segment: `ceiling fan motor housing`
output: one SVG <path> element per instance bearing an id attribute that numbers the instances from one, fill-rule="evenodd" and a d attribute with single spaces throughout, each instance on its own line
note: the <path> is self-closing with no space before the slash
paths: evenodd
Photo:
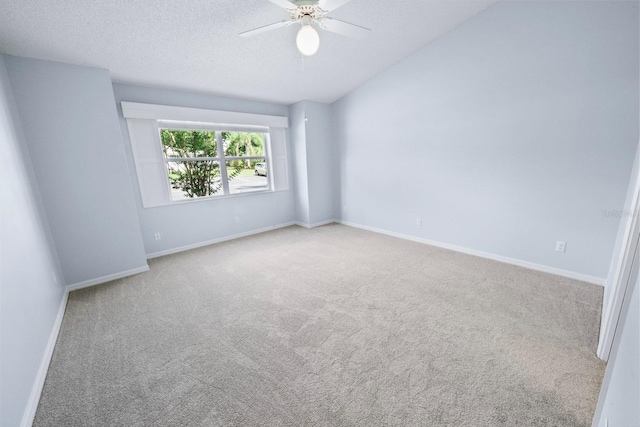
<path id="1" fill-rule="evenodd" d="M 324 15 L 324 11 L 321 10 L 318 6 L 314 5 L 303 5 L 297 7 L 297 9 L 291 11 L 291 19 L 293 20 L 300 21 L 304 25 L 308 25 L 310 21 L 316 20 Z"/>

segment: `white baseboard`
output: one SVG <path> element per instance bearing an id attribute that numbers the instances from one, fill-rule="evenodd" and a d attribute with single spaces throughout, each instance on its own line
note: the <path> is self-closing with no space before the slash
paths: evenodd
<path id="1" fill-rule="evenodd" d="M 227 241 L 249 236 L 290 226 L 298 224 L 295 222 L 288 222 L 282 224 L 266 227 L 232 235 L 222 237 L 192 244 L 169 249 L 152 253 L 146 255 L 147 259 L 150 259 L 163 256 L 181 252 Z"/>
<path id="2" fill-rule="evenodd" d="M 68 299 L 69 293 L 75 290 L 88 287 L 144 272 L 149 271 L 148 265 L 141 267 L 97 278 L 66 286 L 64 290 L 59 309 L 46 347 L 32 389 L 31 393 L 20 424 L 21 427 L 31 427 L 34 420 L 46 377 L 61 327 Z"/>
<path id="3" fill-rule="evenodd" d="M 605 287 L 606 279 L 583 274 L 556 268 L 521 260 L 490 253 L 448 244 L 382 229 L 351 222 L 339 220 L 335 220 L 336 223 L 387 235 L 442 248 L 458 252 L 476 256 L 539 271 L 556 275 L 593 284 Z"/>
<path id="4" fill-rule="evenodd" d="M 23 427 L 30 427 L 34 420 L 48 370 L 60 330 L 65 311 L 69 293 L 73 291 L 149 271 L 149 266 L 146 265 L 141 267 L 69 285 L 65 287 L 59 310 L 46 347 L 41 362 L 20 426 Z M 215 243 L 247 236 L 290 226 L 295 225 L 294 221 L 274 226 L 255 230 L 247 232 L 199 243 L 193 245 L 185 246 L 147 255 L 148 259 L 195 248 Z"/>
<path id="5" fill-rule="evenodd" d="M 137 268 L 92 279 L 74 284 L 68 285 L 66 288 L 67 292 L 69 292 L 103 283 L 104 283 L 122 278 L 149 271 L 149 266 L 145 265 Z"/>
<path id="6" fill-rule="evenodd" d="M 459 252 L 556 275 L 602 286 L 605 286 L 606 279 L 600 278 L 511 258 L 439 242 L 346 221 L 334 219 L 312 224 L 292 222 L 254 230 L 194 244 L 148 254 L 147 259 L 158 257 L 209 245 L 265 232 L 293 225 L 297 225 L 307 228 L 313 228 L 332 223 L 337 223 L 374 232 Z M 21 427 L 30 427 L 33 423 L 50 362 L 53 354 L 64 315 L 69 293 L 72 291 L 129 276 L 149 271 L 149 265 L 66 286 L 58 313 L 47 344 L 21 423 Z"/>
<path id="7" fill-rule="evenodd" d="M 55 347 L 65 311 L 68 298 L 69 291 L 65 288 L 57 315 L 44 353 L 27 403 L 20 426 L 23 427 L 31 427 L 34 420 L 50 363 Z"/>
<path id="8" fill-rule="evenodd" d="M 312 224 L 305 223 L 298 221 L 295 222 L 295 225 L 310 229 L 313 228 L 333 223 L 337 222 L 336 218 Z"/>

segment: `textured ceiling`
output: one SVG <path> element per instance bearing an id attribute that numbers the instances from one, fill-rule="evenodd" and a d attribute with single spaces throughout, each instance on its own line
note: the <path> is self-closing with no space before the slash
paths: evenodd
<path id="1" fill-rule="evenodd" d="M 239 32 L 288 18 L 287 12 L 267 0 L 47 0 L 0 0 L 0 51 L 10 54 L 110 69 L 114 82 L 178 89 L 288 104 L 305 99 L 332 103 L 374 76 L 493 4 L 497 0 L 355 0 L 332 12 L 330 16 L 373 29 L 365 41 L 354 40 L 320 30 L 321 45 L 317 55 L 303 59 L 295 47 L 296 25 L 247 38 L 238 37 Z"/>

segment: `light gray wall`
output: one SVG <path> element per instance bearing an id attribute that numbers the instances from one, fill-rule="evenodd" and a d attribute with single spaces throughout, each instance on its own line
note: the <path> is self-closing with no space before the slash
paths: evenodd
<path id="1" fill-rule="evenodd" d="M 146 261 L 121 132 L 119 128 L 109 71 L 18 57 L 6 56 L 6 62 L 9 76 L 46 213 L 67 284 L 74 284 L 146 266 Z"/>
<path id="2" fill-rule="evenodd" d="M 312 226 L 336 218 L 335 210 L 336 166 L 335 139 L 333 129 L 332 105 L 308 101 L 303 101 L 289 106 L 294 167 L 294 176 L 296 196 L 296 221 L 308 226 Z"/>
<path id="3" fill-rule="evenodd" d="M 120 102 L 125 101 L 250 113 L 284 116 L 288 116 L 288 107 L 282 105 L 192 93 L 128 85 L 114 84 L 113 88 L 120 118 L 121 132 L 124 137 L 130 177 L 133 184 L 135 200 L 146 253 L 151 254 L 218 239 L 294 221 L 295 216 L 294 193 L 291 187 L 286 191 L 235 196 L 219 199 L 198 201 L 145 209 L 141 203 L 126 121 L 122 116 Z M 154 232 L 161 232 L 161 240 L 155 241 Z M 240 223 L 235 223 L 235 216 L 240 217 Z M 287 145 L 287 151 L 291 154 L 291 146 Z M 290 162 L 289 167 L 290 178 L 292 173 Z"/>
<path id="4" fill-rule="evenodd" d="M 334 202 L 335 175 L 337 171 L 336 163 L 335 142 L 332 112 L 331 105 L 307 101 L 305 105 L 305 114 L 307 118 L 305 123 L 306 135 L 306 147 L 307 175 L 309 190 L 309 198 L 310 212 L 309 221 L 311 225 L 334 219 L 335 215 Z"/>
<path id="5" fill-rule="evenodd" d="M 305 102 L 300 102 L 289 106 L 290 128 L 293 165 L 293 182 L 295 193 L 295 215 L 296 221 L 305 224 L 310 224 L 310 200 L 308 179 L 307 158 L 307 144 L 306 140 L 307 136 L 305 118 Z"/>
<path id="6" fill-rule="evenodd" d="M 24 136 L 13 97 L 3 55 L 0 55 L 0 152 L 2 167 L 2 178 L 0 182 L 0 426 L 19 426 L 22 418 L 63 297 L 63 277 L 55 251 L 51 243 L 48 225 L 42 214 L 42 207 L 31 163 L 27 154 Z"/>
<path id="7" fill-rule="evenodd" d="M 500 2 L 333 104 L 340 158 L 342 220 L 343 220 L 605 279 L 608 271 L 619 222 L 603 216 L 603 210 L 622 209 L 638 139 L 638 20 L 638 2 Z M 554 252 L 556 240 L 567 241 L 567 253 Z M 417 216 L 423 219 L 422 227 L 416 225 Z"/>
<path id="8" fill-rule="evenodd" d="M 633 289 L 629 290 L 629 305 L 623 317 L 616 333 L 615 341 L 605 375 L 599 403 L 594 422 L 594 426 L 601 427 L 607 427 L 606 421 L 608 418 L 608 427 L 640 426 L 640 363 L 640 295 L 637 278 L 633 284 Z"/>

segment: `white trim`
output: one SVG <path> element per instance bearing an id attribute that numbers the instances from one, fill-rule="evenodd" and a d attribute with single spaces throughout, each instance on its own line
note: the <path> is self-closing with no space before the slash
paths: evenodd
<path id="1" fill-rule="evenodd" d="M 329 220 L 323 221 L 312 224 L 310 224 L 298 221 L 295 221 L 295 225 L 296 225 L 309 229 L 337 222 L 339 221 L 335 219 L 331 219 Z"/>
<path id="2" fill-rule="evenodd" d="M 609 286 L 612 286 L 606 306 L 603 306 L 603 320 L 601 328 L 598 346 L 596 354 L 602 360 L 607 361 L 611 352 L 614 337 L 617 327 L 630 277 L 637 243 L 640 236 L 640 224 L 637 215 L 638 209 L 640 209 L 640 176 L 635 176 L 634 191 L 632 195 L 631 210 L 632 214 L 628 218 L 625 227 L 625 232 L 621 246 L 621 253 L 619 257 L 615 272 L 615 276 Z"/>
<path id="3" fill-rule="evenodd" d="M 57 315 L 46 347 L 31 391 L 27 405 L 24 412 L 20 427 L 31 427 L 35 417 L 41 394 L 43 389 L 49 366 L 53 354 L 64 315 L 68 298 L 69 291 L 65 288 Z"/>
<path id="4" fill-rule="evenodd" d="M 288 128 L 288 117 L 284 116 L 276 116 L 257 114 L 204 109 L 129 102 L 121 102 L 122 109 L 124 118 L 146 119 L 159 120 L 180 121 L 202 123 L 211 123 L 229 125 L 245 125 L 264 126 L 282 128 Z"/>
<path id="5" fill-rule="evenodd" d="M 222 125 L 211 123 L 189 122 L 181 121 L 159 120 L 158 125 L 159 129 L 175 130 L 173 129 L 194 130 L 225 131 L 244 132 L 267 133 L 269 132 L 269 126 L 245 125 Z"/>
<path id="6" fill-rule="evenodd" d="M 313 228 L 332 223 L 336 223 L 425 244 L 523 267 L 603 286 L 606 280 L 590 276 L 502 256 L 425 239 L 350 222 L 336 219 L 333 219 L 312 224 L 308 224 L 296 221 L 281 224 L 232 235 L 158 252 L 148 254 L 147 259 L 159 257 L 226 241 L 287 227 L 293 225 L 297 225 L 307 228 Z M 21 423 L 21 427 L 30 427 L 33 423 L 51 359 L 53 354 L 62 323 L 68 299 L 69 293 L 76 290 L 149 271 L 149 265 L 66 286 L 63 295 L 57 316 L 50 335 Z"/>
<path id="7" fill-rule="evenodd" d="M 610 411 L 605 411 L 605 405 L 612 381 L 616 371 L 624 368 L 615 366 L 620 363 L 618 357 L 620 354 L 620 350 L 622 335 L 616 331 L 614 334 L 607 365 L 601 387 L 597 404 L 592 423 L 592 427 L 600 427 L 603 415 L 606 421 L 606 412 L 615 412 L 615 409 L 610 402 L 607 409 Z M 626 325 L 629 320 L 629 312 L 631 308 L 631 300 L 630 295 L 634 292 L 634 288 L 638 286 L 639 264 L 640 260 L 637 258 L 638 250 L 638 244 L 636 241 L 636 246 L 633 251 L 636 255 L 632 261 L 632 267 L 628 282 L 625 287 L 626 298 L 623 298 L 619 318 L 615 321 L 621 325 Z M 632 373 L 628 373 L 631 381 L 637 380 Z"/>
<path id="8" fill-rule="evenodd" d="M 341 220 L 335 220 L 336 223 L 404 239 L 433 246 L 497 261 L 564 277 L 589 283 L 601 286 L 605 285 L 606 279 L 569 271 L 534 263 L 485 252 L 430 240 L 409 235 L 393 232 L 386 230 Z"/>
<path id="9" fill-rule="evenodd" d="M 65 288 L 69 292 L 107 282 L 130 276 L 141 273 L 149 271 L 149 265 L 144 266 L 128 270 L 121 272 L 99 277 L 74 284 L 69 285 Z"/>
<path id="10" fill-rule="evenodd" d="M 125 277 L 144 272 L 149 271 L 148 265 L 145 266 L 89 280 L 75 284 L 69 285 L 65 287 L 58 312 L 46 347 L 29 398 L 20 426 L 23 427 L 31 427 L 34 420 L 50 364 L 61 327 L 65 312 L 69 294 L 72 291 Z"/>
<path id="11" fill-rule="evenodd" d="M 266 232 L 294 225 L 296 225 L 295 221 L 280 224 L 231 235 L 187 245 L 151 253 L 146 255 L 147 259 L 150 259 L 168 255 L 194 249 L 214 244 L 236 239 Z"/>

